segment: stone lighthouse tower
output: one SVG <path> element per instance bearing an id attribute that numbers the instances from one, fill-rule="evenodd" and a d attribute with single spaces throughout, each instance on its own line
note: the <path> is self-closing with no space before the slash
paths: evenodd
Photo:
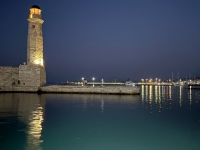
<path id="1" fill-rule="evenodd" d="M 27 47 L 27 64 L 21 65 L 19 67 L 19 78 L 20 86 L 33 89 L 33 88 L 37 89 L 37 87 L 44 86 L 46 83 L 46 73 L 44 64 L 43 53 L 43 42 L 42 29 L 42 25 L 44 21 L 42 19 L 40 6 L 34 5 L 30 8 L 30 12 L 28 20 L 28 28 Z"/>
<path id="2" fill-rule="evenodd" d="M 27 48 L 27 63 L 20 64 L 19 67 L 4 67 L 0 66 L 0 91 L 12 91 L 33 92 L 37 92 L 41 86 L 45 86 L 46 84 L 46 74 L 43 55 L 43 42 L 42 29 L 42 25 L 44 21 L 42 19 L 40 6 L 34 5 L 30 8 L 30 11 L 28 19 L 28 27 Z"/>
<path id="3" fill-rule="evenodd" d="M 42 29 L 42 25 L 44 21 L 42 20 L 41 11 L 40 7 L 36 5 L 34 5 L 30 8 L 30 12 L 28 20 L 28 30 L 27 47 L 27 64 L 34 64 L 44 66 L 43 53 L 43 44 Z"/>

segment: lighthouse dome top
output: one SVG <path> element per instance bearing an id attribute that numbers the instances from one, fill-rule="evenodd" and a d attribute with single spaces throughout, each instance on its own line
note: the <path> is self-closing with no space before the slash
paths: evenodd
<path id="1" fill-rule="evenodd" d="M 30 8 L 35 8 L 39 9 L 41 8 L 37 5 L 34 5 Z"/>

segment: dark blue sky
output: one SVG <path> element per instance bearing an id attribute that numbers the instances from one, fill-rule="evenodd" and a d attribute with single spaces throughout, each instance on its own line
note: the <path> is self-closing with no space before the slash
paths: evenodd
<path id="1" fill-rule="evenodd" d="M 1 6 L 0 13 L 1 20 L 0 25 L 0 66 L 18 66 L 26 61 L 28 24 L 27 20 L 29 13 L 29 8 L 33 5 L 38 5 L 42 10 L 42 16 L 44 20 L 43 28 L 45 64 L 46 68 L 48 81 L 65 81 L 80 80 L 83 76 L 89 81 L 94 77 L 99 81 L 102 77 L 106 78 L 110 77 L 137 80 L 149 78 L 156 78 L 166 79 L 171 78 L 172 71 L 176 77 L 178 70 L 181 77 L 190 76 L 196 76 L 200 74 L 199 66 L 200 46 L 200 0 L 110 0 L 70 0 L 56 1 L 50 0 L 46 1 L 36 0 L 21 1 L 11 0 L 1 0 L 0 5 Z"/>

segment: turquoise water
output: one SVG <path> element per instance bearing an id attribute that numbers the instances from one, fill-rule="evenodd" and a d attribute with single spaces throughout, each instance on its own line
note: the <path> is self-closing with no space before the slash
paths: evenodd
<path id="1" fill-rule="evenodd" d="M 198 90 L 185 89 L 185 87 L 157 86 L 141 86 L 141 95 L 132 96 L 130 95 L 110 95 L 54 94 L 45 94 L 39 95 L 35 94 L 9 93 L 0 93 L 0 150 L 90 150 L 180 150 L 200 150 L 200 95 Z"/>

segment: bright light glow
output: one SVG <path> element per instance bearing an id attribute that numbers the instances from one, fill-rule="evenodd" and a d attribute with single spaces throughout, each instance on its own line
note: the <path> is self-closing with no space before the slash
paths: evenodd
<path id="1" fill-rule="evenodd" d="M 30 115 L 28 117 L 29 124 L 28 122 L 27 126 L 28 124 L 27 131 L 28 129 L 27 134 L 27 140 L 28 138 L 27 144 L 27 148 L 25 149 L 34 149 L 41 150 L 41 149 L 40 145 L 44 142 L 43 141 L 41 138 L 42 126 L 43 119 L 44 121 L 43 114 L 43 109 L 42 107 L 38 107 L 37 109 L 32 111 Z"/>
<path id="2" fill-rule="evenodd" d="M 43 60 L 41 60 L 41 61 L 37 59 L 37 60 L 34 61 L 34 64 L 43 66 Z"/>
<path id="3" fill-rule="evenodd" d="M 29 18 L 33 18 L 33 16 L 34 14 L 39 15 L 41 15 L 41 10 L 36 8 L 32 8 L 31 7 L 30 12 Z"/>
<path id="4" fill-rule="evenodd" d="M 35 60 L 35 64 L 39 64 L 39 60 Z"/>
<path id="5" fill-rule="evenodd" d="M 93 82 L 93 86 L 94 86 L 94 82 L 95 78 L 94 77 L 92 78 Z"/>
<path id="6" fill-rule="evenodd" d="M 152 82 L 153 81 L 151 77 L 149 80 L 149 82 Z"/>
<path id="7" fill-rule="evenodd" d="M 36 8 L 31 8 L 30 11 L 30 15 L 35 14 L 41 15 L 41 10 Z"/>

